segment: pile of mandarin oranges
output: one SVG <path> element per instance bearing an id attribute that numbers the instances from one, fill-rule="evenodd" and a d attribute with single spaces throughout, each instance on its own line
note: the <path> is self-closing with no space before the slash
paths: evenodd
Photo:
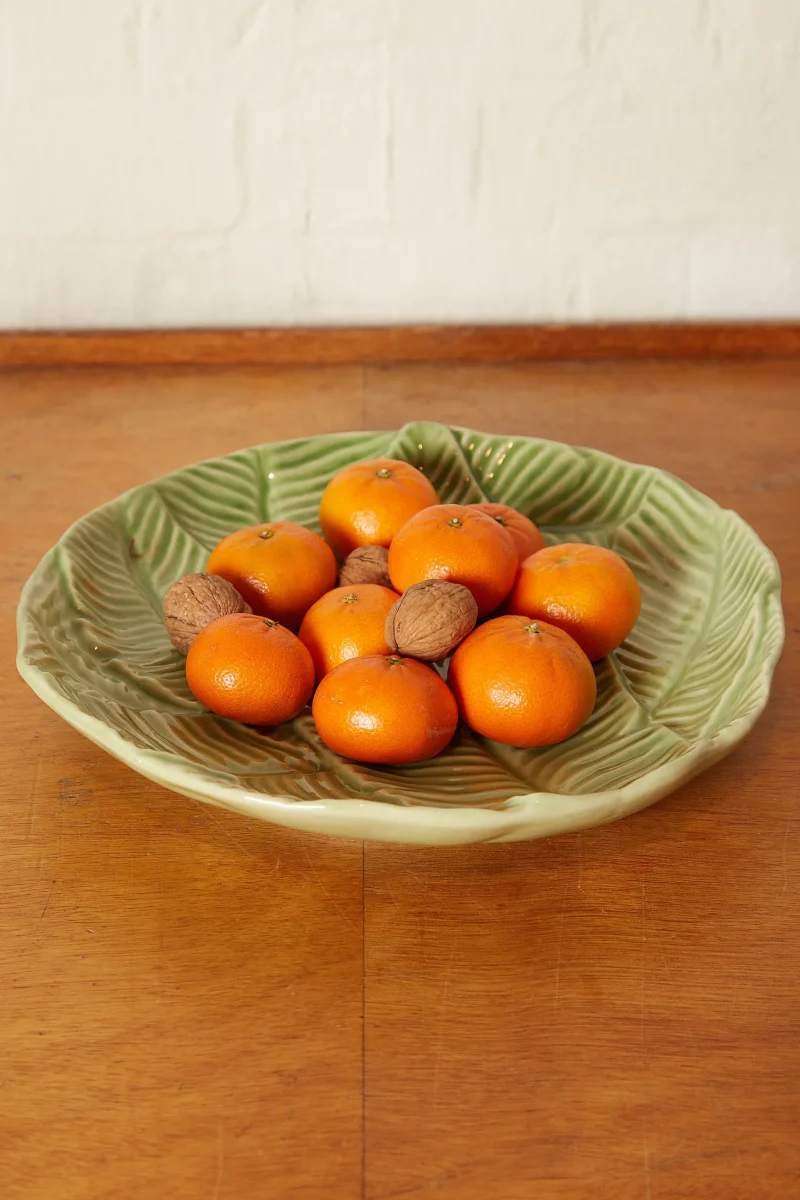
<path id="1" fill-rule="evenodd" d="M 186 674 L 190 690 L 203 705 L 224 718 L 259 726 L 274 726 L 294 718 L 310 703 L 319 738 L 336 753 L 366 763 L 405 764 L 433 758 L 449 744 L 460 720 L 478 735 L 517 747 L 548 746 L 571 736 L 590 718 L 597 697 L 593 663 L 610 653 L 629 635 L 640 612 L 640 590 L 631 569 L 614 551 L 588 544 L 548 545 L 531 519 L 503 504 L 443 504 L 421 470 L 401 460 L 375 459 L 344 467 L 327 485 L 320 501 L 319 522 L 323 537 L 295 522 L 270 522 L 230 533 L 211 552 L 204 577 L 235 593 L 238 609 L 201 623 L 188 648 Z M 391 634 L 393 615 L 402 611 L 408 645 L 435 646 L 442 630 L 451 627 L 457 643 L 433 667 L 430 654 L 405 652 Z"/>

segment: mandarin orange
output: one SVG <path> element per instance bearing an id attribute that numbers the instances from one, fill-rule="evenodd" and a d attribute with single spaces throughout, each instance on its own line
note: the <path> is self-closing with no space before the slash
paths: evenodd
<path id="1" fill-rule="evenodd" d="M 386 641 L 384 631 L 387 615 L 399 595 L 385 586 L 367 583 L 335 588 L 320 598 L 307 612 L 300 627 L 298 636 L 310 653 L 314 664 L 317 681 L 338 665 L 349 659 L 374 655 L 388 655 L 391 649 Z"/>
<path id="2" fill-rule="evenodd" d="M 409 518 L 426 507 L 438 503 L 437 492 L 422 472 L 407 462 L 386 458 L 379 458 L 351 464 L 339 471 L 326 486 L 320 502 L 319 519 L 324 536 L 340 559 L 345 558 L 354 548 L 364 545 L 380 545 L 388 547 L 396 534 Z"/>
<path id="3" fill-rule="evenodd" d="M 206 570 L 229 580 L 257 615 L 269 617 L 295 632 L 309 607 L 336 583 L 337 569 L 333 552 L 318 534 L 295 522 L 269 522 L 239 530 L 227 536 L 212 550 Z"/>
<path id="4" fill-rule="evenodd" d="M 527 617 L 507 615 L 490 620 L 472 632 L 456 650 L 450 662 L 448 680 L 458 705 L 460 716 L 468 726 L 481 735 L 506 744 L 527 748 L 555 744 L 574 734 L 592 713 L 596 697 L 596 680 L 590 661 L 574 640 L 561 629 L 541 621 L 531 622 Z"/>
<path id="5" fill-rule="evenodd" d="M 391 655 L 350 659 L 327 674 L 316 690 L 312 710 L 318 733 L 325 744 L 340 755 L 364 762 L 390 764 L 403 764 L 431 759 L 447 745 L 456 729 L 458 716 L 455 700 L 447 685 L 433 669 L 415 660 Z"/>
<path id="6" fill-rule="evenodd" d="M 518 555 L 510 534 L 488 515 L 471 506 L 444 504 L 426 508 L 410 519 L 395 537 L 389 549 L 389 573 L 394 587 L 401 592 L 425 579 L 440 579 L 462 584 L 473 593 L 481 617 L 488 615 L 504 600 L 513 583 L 518 564 Z"/>
<path id="7" fill-rule="evenodd" d="M 229 719 L 255 725 L 276 725 L 294 718 L 308 702 L 314 685 L 314 669 L 310 654 L 296 636 L 284 627 L 268 618 L 245 614 L 235 614 L 218 618 L 200 631 L 192 643 L 186 661 L 186 676 L 190 689 L 197 699 L 213 712 Z"/>
<path id="8" fill-rule="evenodd" d="M 537 552 L 522 563 L 506 606 L 507 611 L 550 622 L 569 633 L 593 662 L 614 651 L 631 632 L 640 613 L 641 597 L 639 585 L 630 567 L 619 555 L 605 548 L 583 543 L 562 543 Z"/>
<path id="9" fill-rule="evenodd" d="M 545 547 L 545 540 L 533 521 L 520 512 L 505 504 L 494 502 L 486 502 L 469 505 L 491 517 L 507 530 L 515 544 L 521 562 L 531 554 Z"/>

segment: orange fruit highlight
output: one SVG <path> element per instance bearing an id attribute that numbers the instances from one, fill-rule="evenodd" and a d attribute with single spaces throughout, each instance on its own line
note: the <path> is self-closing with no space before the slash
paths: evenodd
<path id="1" fill-rule="evenodd" d="M 213 712 L 229 719 L 255 725 L 276 725 L 294 718 L 308 702 L 314 685 L 314 669 L 310 654 L 294 634 L 270 619 L 248 614 L 233 614 L 218 618 L 202 629 L 191 645 L 186 662 L 186 676 L 190 689 L 197 699 Z"/>
<path id="2" fill-rule="evenodd" d="M 561 629 L 541 621 L 531 622 L 527 617 L 507 615 L 491 620 L 474 630 L 456 650 L 450 662 L 448 677 L 463 721 L 476 732 L 495 741 L 523 748 L 552 745 L 572 735 L 584 724 L 592 712 L 596 698 L 596 680 L 590 661 L 574 640 Z"/>
<path id="3" fill-rule="evenodd" d="M 415 660 L 391 655 L 366 657 L 348 660 L 325 676 L 315 693 L 312 710 L 318 733 L 325 744 L 339 755 L 365 762 L 389 764 L 414 763 L 434 757 L 449 743 L 457 726 L 458 714 L 455 701 L 447 685 L 433 669 Z"/>
<path id="4" fill-rule="evenodd" d="M 641 599 L 639 584 L 627 563 L 613 551 L 589 544 L 564 543 L 541 550 L 522 563 L 506 607 L 507 611 L 550 622 L 569 633 L 593 662 L 614 651 L 631 632 L 640 613 Z"/>
<path id="5" fill-rule="evenodd" d="M 317 681 L 338 665 L 349 659 L 374 655 L 386 655 L 391 652 L 384 635 L 386 618 L 391 607 L 399 597 L 393 590 L 378 584 L 356 584 L 335 588 L 320 598 L 307 612 L 300 627 L 298 636 L 310 653 L 314 664 Z"/>
<path id="6" fill-rule="evenodd" d="M 297 630 L 308 608 L 336 583 L 337 569 L 333 552 L 319 535 L 299 524 L 291 522 L 268 522 L 237 531 L 224 538 L 212 551 L 206 570 L 227 579 L 239 592 L 257 615 L 269 617 L 292 630 Z"/>
<path id="7" fill-rule="evenodd" d="M 471 507 L 483 512 L 495 520 L 509 532 L 517 549 L 520 562 L 530 555 L 545 547 L 545 540 L 535 524 L 525 515 L 505 504 L 493 502 L 471 504 Z"/>
<path id="8" fill-rule="evenodd" d="M 393 538 L 411 516 L 428 506 L 438 504 L 438 495 L 430 482 L 417 468 L 403 461 L 385 458 L 379 458 L 356 463 L 342 469 L 328 483 L 320 500 L 319 519 L 324 536 L 339 558 L 343 558 L 358 546 L 371 544 L 389 546 Z"/>
<path id="9" fill-rule="evenodd" d="M 511 535 L 489 516 L 471 505 L 443 504 L 427 508 L 411 518 L 396 536 L 389 549 L 389 573 L 394 587 L 401 592 L 425 579 L 440 579 L 462 584 L 472 591 L 481 617 L 490 613 L 504 600 L 513 583 L 519 560 Z"/>

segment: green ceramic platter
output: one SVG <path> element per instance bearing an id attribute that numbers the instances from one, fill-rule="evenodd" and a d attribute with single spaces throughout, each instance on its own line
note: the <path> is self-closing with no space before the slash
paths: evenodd
<path id="1" fill-rule="evenodd" d="M 535 439 L 500 436 L 417 422 L 393 433 L 353 433 L 256 447 L 181 470 L 123 495 L 79 520 L 41 562 L 24 589 L 18 612 L 18 670 L 38 695 L 80 732 L 146 777 L 184 795 L 284 825 L 321 833 L 422 844 L 449 844 L 539 837 L 611 821 L 653 803 L 725 755 L 749 730 L 764 707 L 783 639 L 779 573 L 773 556 L 743 521 L 669 474 L 590 450 Z M 450 747 L 436 760 L 404 768 L 363 766 L 338 758 L 319 742 L 309 712 L 277 730 L 256 730 L 213 717 L 194 700 L 186 685 L 183 658 L 168 641 L 161 617 L 162 595 L 179 575 L 204 569 L 210 547 L 232 530 L 266 520 L 295 520 L 316 528 L 320 492 L 335 471 L 347 463 L 373 456 L 399 457 L 422 467 L 445 502 L 503 501 L 533 517 L 548 541 L 588 541 L 613 548 L 629 562 L 641 584 L 644 608 L 629 641 L 597 667 L 598 703 L 590 722 L 574 737 L 555 747 L 523 751 L 487 742 L 462 729 Z"/>

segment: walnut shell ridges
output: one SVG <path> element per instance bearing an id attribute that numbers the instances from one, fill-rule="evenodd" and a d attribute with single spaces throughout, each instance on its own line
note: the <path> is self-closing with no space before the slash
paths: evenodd
<path id="1" fill-rule="evenodd" d="M 448 655 L 474 628 L 478 615 L 478 607 L 470 590 L 462 585 L 438 580 L 426 580 L 410 587 L 395 603 L 387 615 L 385 634 L 388 645 L 398 653 L 427 661 L 435 661 Z"/>
<path id="2" fill-rule="evenodd" d="M 171 641 L 181 653 L 186 654 L 199 631 L 221 616 L 240 613 L 250 614 L 252 610 L 232 584 L 218 575 L 199 573 L 187 575 L 176 581 L 165 595 L 163 606 L 166 627 Z"/>
<path id="3" fill-rule="evenodd" d="M 388 570 L 388 551 L 385 547 L 376 545 L 366 545 L 355 548 L 345 559 L 339 573 L 339 586 L 345 586 L 364 583 L 372 583 L 392 588 Z"/>

